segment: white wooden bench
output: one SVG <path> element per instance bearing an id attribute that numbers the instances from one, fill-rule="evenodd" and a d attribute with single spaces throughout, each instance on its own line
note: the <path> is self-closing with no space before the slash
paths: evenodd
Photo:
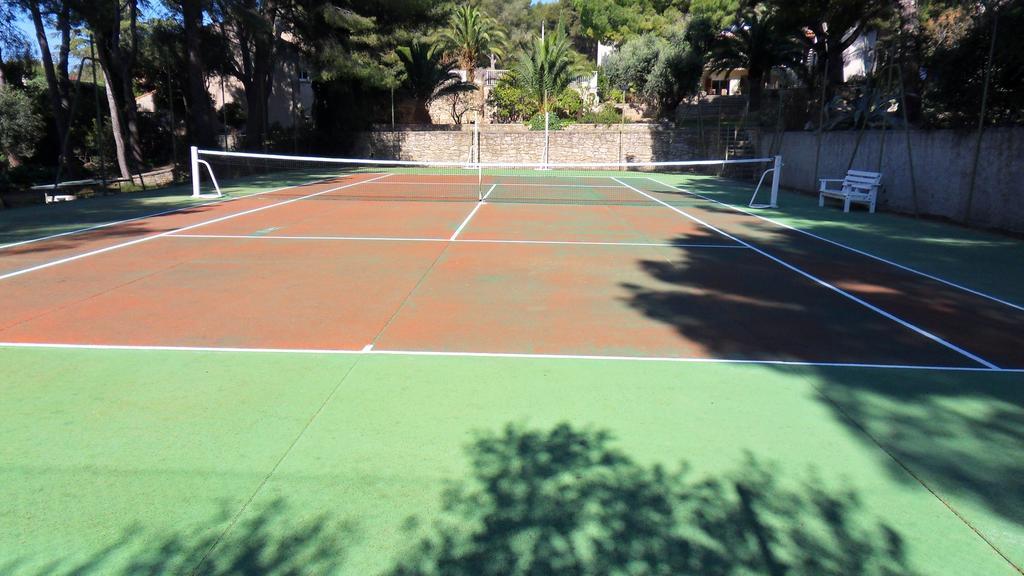
<path id="1" fill-rule="evenodd" d="M 844 200 L 844 212 L 849 212 L 852 202 L 867 204 L 871 213 L 875 212 L 877 197 L 881 183 L 882 173 L 856 170 L 850 169 L 843 179 L 820 179 L 819 194 L 819 207 L 823 207 L 826 197 Z M 837 183 L 841 183 L 839 188 L 830 187 L 830 183 Z"/>

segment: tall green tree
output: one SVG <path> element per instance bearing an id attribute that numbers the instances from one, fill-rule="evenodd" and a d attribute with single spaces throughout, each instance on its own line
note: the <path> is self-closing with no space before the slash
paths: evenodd
<path id="1" fill-rule="evenodd" d="M 795 29 L 804 28 L 811 33 L 796 36 L 805 43 L 806 48 L 814 52 L 817 69 L 817 77 L 826 77 L 829 93 L 843 82 L 843 52 L 848 48 L 870 27 L 893 10 L 893 0 L 772 0 L 772 4 L 780 16 L 786 18 Z"/>
<path id="2" fill-rule="evenodd" d="M 466 4 L 456 8 L 449 19 L 448 26 L 440 32 L 439 41 L 448 54 L 466 71 L 467 82 L 474 83 L 476 66 L 488 55 L 503 56 L 503 44 L 506 39 L 506 35 L 496 22 L 474 5 Z M 476 108 L 482 107 L 484 86 L 481 82 L 478 92 L 478 102 L 471 107 Z"/>
<path id="3" fill-rule="evenodd" d="M 102 70 L 107 94 L 117 161 L 122 178 L 130 178 L 132 171 L 130 161 L 136 168 L 143 163 L 143 158 L 138 126 L 138 110 L 135 99 L 133 86 L 139 42 L 139 32 L 138 28 L 140 13 L 138 0 L 126 0 L 114 2 L 98 2 L 94 0 L 65 0 L 74 16 L 85 22 L 95 40 L 96 54 Z"/>
<path id="4" fill-rule="evenodd" d="M 24 90 L 15 89 L 8 85 L 0 86 L 0 152 L 6 165 L 13 168 L 22 164 L 24 158 L 32 156 L 41 133 L 43 126 L 42 118 L 34 111 L 31 100 Z"/>
<path id="5" fill-rule="evenodd" d="M 414 41 L 410 46 L 399 47 L 396 52 L 404 68 L 404 84 L 415 103 L 413 119 L 415 123 L 430 123 L 429 105 L 440 98 L 476 91 L 476 85 L 462 81 L 461 77 L 456 71 L 457 65 L 454 60 L 447 59 L 443 49 L 438 46 Z"/>
<path id="6" fill-rule="evenodd" d="M 677 36 L 670 39 L 664 39 L 652 33 L 648 33 L 628 41 L 604 63 L 604 71 L 611 85 L 621 89 L 625 88 L 631 99 L 638 103 L 650 113 L 660 116 L 671 114 L 678 106 L 682 99 L 697 92 L 702 72 L 702 58 L 692 50 L 686 40 Z"/>
<path id="7" fill-rule="evenodd" d="M 213 112 L 206 86 L 207 73 L 209 68 L 201 41 L 204 12 L 210 7 L 205 0 L 174 0 L 175 6 L 181 14 L 183 36 L 185 47 L 185 76 L 189 106 L 187 110 L 186 125 L 190 142 L 199 146 L 209 146 L 215 143 Z"/>
<path id="8" fill-rule="evenodd" d="M 475 4 L 484 13 L 492 17 L 506 34 L 505 45 L 507 54 L 527 45 L 532 33 L 539 25 L 537 18 L 537 11 L 530 0 L 479 0 Z"/>
<path id="9" fill-rule="evenodd" d="M 528 49 L 520 58 L 512 70 L 514 84 L 522 88 L 527 95 L 537 104 L 537 109 L 543 112 L 549 111 L 552 102 L 569 84 L 572 78 L 573 59 L 571 46 L 563 30 L 555 29 L 535 38 Z"/>
<path id="10" fill-rule="evenodd" d="M 442 27 L 451 9 L 433 0 L 389 0 L 385 2 L 360 2 L 356 0 L 291 0 L 289 19 L 296 42 L 310 71 L 314 96 L 313 113 L 315 136 L 323 150 L 343 150 L 350 140 L 338 135 L 364 129 L 375 120 L 390 118 L 391 92 L 397 78 L 405 73 L 395 49 L 399 46 L 408 46 L 416 39 L 425 37 Z"/>
<path id="11" fill-rule="evenodd" d="M 762 91 L 773 67 L 800 67 L 803 54 L 803 45 L 797 38 L 799 30 L 794 28 L 789 20 L 781 17 L 775 9 L 765 5 L 758 5 L 741 12 L 736 24 L 715 43 L 712 49 L 709 65 L 712 70 L 727 72 L 736 69 L 743 68 L 747 69 L 746 84 L 750 111 L 760 110 Z"/>
<path id="12" fill-rule="evenodd" d="M 443 47 L 467 73 L 467 81 L 471 82 L 475 81 L 475 68 L 488 54 L 503 55 L 503 43 L 506 39 L 506 35 L 496 22 L 477 7 L 471 4 L 465 4 L 456 8 L 449 19 L 448 26 L 440 32 L 439 39 Z"/>
<path id="13" fill-rule="evenodd" d="M 34 27 L 35 36 L 40 54 L 40 59 L 46 79 L 51 110 L 57 137 L 58 145 L 63 143 L 69 130 L 70 118 L 70 105 L 71 83 L 69 77 L 69 56 L 71 48 L 71 20 L 70 5 L 62 0 L 19 0 L 18 4 L 29 15 Z M 58 60 L 54 63 L 45 21 L 51 17 L 61 40 L 57 48 Z"/>
<path id="14" fill-rule="evenodd" d="M 247 115 L 245 145 L 246 149 L 256 149 L 264 147 L 269 126 L 268 117 L 268 103 L 273 87 L 275 68 L 282 50 L 282 38 L 290 23 L 287 0 L 213 0 L 209 12 L 221 44 L 221 52 L 218 62 L 222 68 L 221 72 L 237 79 L 243 86 Z"/>

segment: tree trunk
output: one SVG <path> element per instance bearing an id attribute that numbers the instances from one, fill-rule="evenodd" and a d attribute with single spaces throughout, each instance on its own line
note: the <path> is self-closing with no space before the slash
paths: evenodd
<path id="1" fill-rule="evenodd" d="M 262 91 L 259 87 L 251 85 L 254 83 L 244 83 L 247 112 L 246 135 L 245 141 L 246 149 L 252 151 L 263 149 L 265 133 L 266 102 L 260 93 Z"/>
<path id="2" fill-rule="evenodd" d="M 413 109 L 412 123 L 417 124 L 432 124 L 432 120 L 429 111 L 428 105 L 425 101 L 417 100 Z"/>
<path id="3" fill-rule="evenodd" d="M 749 91 L 748 106 L 748 111 L 758 111 L 760 108 L 765 80 L 764 72 L 756 69 L 749 69 L 747 78 Z"/>
<path id="4" fill-rule="evenodd" d="M 843 84 L 844 80 L 844 72 L 843 49 L 841 42 L 832 41 L 831 36 L 826 43 L 826 56 L 827 76 L 829 88 L 829 93 L 833 89 Z"/>
<path id="5" fill-rule="evenodd" d="M 56 71 L 58 88 L 61 98 L 63 110 L 70 111 L 71 105 L 70 98 L 71 88 L 71 84 L 69 76 L 69 61 L 71 38 L 71 28 L 70 9 L 66 4 L 58 15 L 57 26 L 61 34 L 61 45 L 59 51 L 59 58 Z M 68 121 L 70 124 L 70 117 Z"/>
<path id="6" fill-rule="evenodd" d="M 33 1 L 28 3 L 34 25 L 44 71 L 47 82 L 48 90 L 59 146 L 63 146 L 68 128 L 68 101 L 66 95 L 62 96 L 60 84 L 54 66 L 47 36 L 38 2 Z"/>
<path id="7" fill-rule="evenodd" d="M 106 31 L 93 29 L 93 33 L 96 43 L 97 55 L 106 84 L 108 100 L 111 104 L 112 129 L 119 152 L 119 167 L 122 163 L 122 153 L 127 155 L 138 167 L 143 161 L 137 122 L 137 107 L 131 85 L 132 72 L 130 62 L 120 45 L 119 38 L 109 36 Z M 122 167 L 122 173 L 126 168 Z"/>
<path id="8" fill-rule="evenodd" d="M 109 74 L 106 66 L 101 66 L 105 83 L 107 100 L 110 114 L 112 129 L 112 133 L 115 145 L 115 154 L 121 178 L 127 179 L 131 180 L 131 173 L 127 159 L 125 142 L 120 111 L 114 92 L 112 88 L 114 84 Z"/>
<path id="9" fill-rule="evenodd" d="M 188 98 L 191 102 L 187 114 L 187 130 L 190 141 L 199 146 L 212 146 L 217 143 L 213 128 L 214 117 L 206 88 L 204 63 L 200 38 L 200 31 L 202 27 L 202 9 L 200 3 L 192 0 L 181 0 L 187 61 Z M 173 98 L 169 98 L 168 101 L 173 103 Z"/>
<path id="10" fill-rule="evenodd" d="M 900 23 L 900 58 L 898 64 L 903 70 L 904 85 L 908 122 L 917 123 L 921 117 L 921 94 L 922 82 L 919 75 L 919 71 L 921 59 L 921 27 L 919 17 L 917 0 L 898 0 Z"/>

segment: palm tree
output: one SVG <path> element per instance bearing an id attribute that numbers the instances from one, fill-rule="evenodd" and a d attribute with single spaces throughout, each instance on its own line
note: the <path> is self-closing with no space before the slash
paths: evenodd
<path id="1" fill-rule="evenodd" d="M 537 38 L 516 64 L 512 71 L 514 84 L 527 92 L 536 103 L 541 112 L 547 112 L 551 100 L 559 95 L 570 84 L 573 64 L 570 45 L 566 36 L 560 29 Z"/>
<path id="2" fill-rule="evenodd" d="M 751 111 L 759 110 L 762 91 L 771 69 L 778 66 L 797 68 L 803 53 L 802 46 L 795 33 L 777 13 L 760 5 L 742 13 L 737 24 L 714 44 L 708 66 L 713 70 L 727 72 L 740 68 L 747 69 L 747 87 L 749 107 Z"/>
<path id="3" fill-rule="evenodd" d="M 437 45 L 429 45 L 414 41 L 410 46 L 403 46 L 396 49 L 396 53 L 403 66 L 405 75 L 404 82 L 410 94 L 416 103 L 412 121 L 419 123 L 430 123 L 429 107 L 431 103 L 439 98 L 475 91 L 477 86 L 468 82 L 464 82 L 455 70 L 457 65 L 454 61 L 446 59 L 443 51 Z"/>
<path id="4" fill-rule="evenodd" d="M 475 68 L 481 59 L 488 54 L 503 55 L 502 46 L 506 39 L 506 35 L 500 28 L 497 22 L 481 11 L 478 7 L 469 4 L 458 7 L 450 17 L 448 28 L 440 33 L 440 42 L 448 53 L 455 59 L 460 67 L 467 71 L 467 81 L 471 82 L 475 81 Z"/>

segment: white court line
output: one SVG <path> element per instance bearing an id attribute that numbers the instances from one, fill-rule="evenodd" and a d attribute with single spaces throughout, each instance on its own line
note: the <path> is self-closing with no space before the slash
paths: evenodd
<path id="1" fill-rule="evenodd" d="M 211 205 L 230 202 L 252 197 L 270 194 L 301 186 L 320 184 L 332 180 L 337 180 L 337 176 L 316 181 L 259 192 L 237 196 L 189 204 L 185 206 L 126 219 L 104 223 L 36 238 L 0 245 L 0 250 L 76 234 L 144 219 Z"/>
<path id="2" fill-rule="evenodd" d="M 923 336 L 991 369 L 998 370 L 998 366 L 948 341 L 872 304 L 789 263 L 737 237 L 731 235 L 692 215 L 625 183 L 613 177 L 611 178 L 617 182 L 697 223 L 701 224 L 729 238 L 746 246 L 752 250 L 799 274 L 823 287 L 827 288 Z"/>
<path id="3" fill-rule="evenodd" d="M 58 265 L 149 241 L 158 238 L 171 236 L 176 232 L 185 231 L 216 223 L 314 197 L 358 185 L 364 182 L 360 181 L 309 194 L 236 213 L 159 233 L 69 257 L 64 258 L 1 275 L 0 280 L 3 280 Z M 370 180 L 375 180 L 387 177 L 388 173 Z"/>
<path id="4" fill-rule="evenodd" d="M 351 355 L 495 358 L 629 362 L 649 362 L 695 364 L 726 364 L 809 367 L 882 369 L 936 371 L 998 373 L 1024 373 L 1024 368 L 989 368 L 966 366 L 957 366 L 807 361 L 672 357 L 560 354 L 475 352 L 412 350 L 390 350 L 374 349 L 370 344 L 361 349 L 265 348 L 184 346 L 47 343 L 0 342 L 0 350 L 7 348 L 91 350 L 235 353 Z"/>
<path id="5" fill-rule="evenodd" d="M 448 240 L 451 241 L 455 241 L 458 236 L 477 212 L 485 203 L 482 201 L 478 202 L 467 216 L 450 237 Z"/>
<path id="6" fill-rule="evenodd" d="M 705 244 L 633 242 L 573 241 L 498 239 L 460 239 L 440 238 L 395 237 L 332 236 L 230 235 L 212 234 L 171 234 L 166 238 L 265 240 L 329 241 L 371 241 L 394 242 L 442 242 L 465 243 L 496 244 L 559 245 L 653 247 L 678 248 L 749 249 L 741 244 Z"/>
<path id="7" fill-rule="evenodd" d="M 713 198 L 662 182 L 652 177 L 645 177 L 659 184 L 690 195 L 718 204 L 776 225 L 811 237 L 904 270 L 993 301 L 1024 312 L 1024 305 L 1017 304 L 923 271 L 916 269 L 822 236 L 721 201 Z"/>
<path id="8" fill-rule="evenodd" d="M 497 185 L 498 184 L 494 184 L 474 207 L 469 214 L 453 233 L 448 240 L 451 241 L 455 241 L 464 228 L 465 228 L 476 213 L 485 203 L 486 198 L 491 194 Z"/>

